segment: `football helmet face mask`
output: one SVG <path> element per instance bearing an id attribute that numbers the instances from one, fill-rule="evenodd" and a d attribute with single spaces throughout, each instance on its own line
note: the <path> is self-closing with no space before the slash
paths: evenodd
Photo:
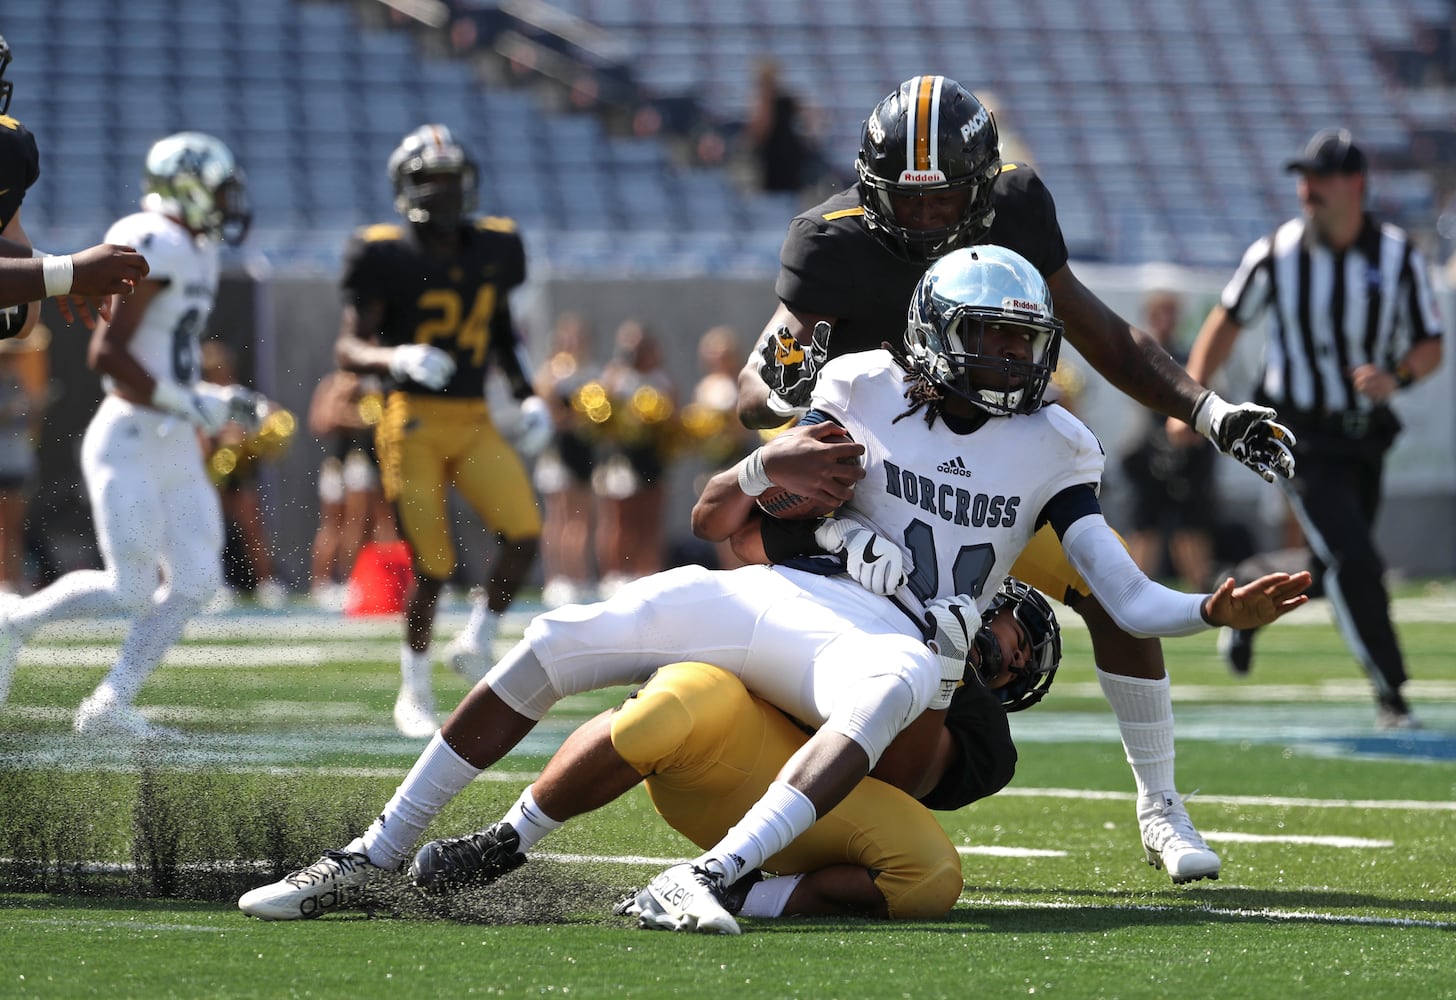
<path id="1" fill-rule="evenodd" d="M 408 134 L 388 158 L 387 170 L 395 195 L 395 208 L 409 222 L 444 231 L 458 227 L 464 218 L 474 211 L 476 205 L 478 167 L 444 124 L 427 124 Z"/>
<path id="2" fill-rule="evenodd" d="M 175 216 L 191 229 L 232 245 L 242 243 L 251 221 L 245 176 L 228 147 L 213 136 L 196 132 L 184 132 L 168 136 L 154 143 L 145 158 L 142 208 Z"/>
<path id="3" fill-rule="evenodd" d="M 9 43 L 0 35 L 0 116 L 8 113 L 13 91 L 13 81 L 7 81 L 3 79 L 5 71 L 12 60 L 12 54 Z"/>
<path id="4" fill-rule="evenodd" d="M 922 277 L 912 297 L 907 319 L 906 354 L 913 370 L 947 392 L 994 416 L 1033 412 L 1041 403 L 1057 362 L 1063 326 L 1052 314 L 1051 294 L 1046 282 L 1031 264 L 1013 251 L 992 244 L 957 250 L 935 262 Z M 1030 355 L 1014 358 L 1009 351 L 991 349 L 988 326 L 1025 335 Z"/>
<path id="5" fill-rule="evenodd" d="M 953 80 L 940 76 L 919 76 L 903 82 L 897 91 L 882 99 L 863 125 L 861 147 L 856 166 L 865 224 L 893 254 L 911 262 L 930 262 L 957 248 L 972 245 L 984 236 L 994 219 L 993 198 L 994 181 L 1000 169 L 999 140 L 994 118 L 975 96 Z M 966 194 L 965 207 L 951 224 L 921 230 L 897 221 L 895 201 L 950 192 Z"/>
<path id="6" fill-rule="evenodd" d="M 983 613 L 983 620 L 988 622 L 1007 608 L 1024 631 L 1031 652 L 1021 666 L 1009 666 L 1000 643 L 989 626 L 982 626 L 973 640 L 980 653 L 979 674 L 989 685 L 1009 670 L 1013 678 L 1001 687 L 992 689 L 1007 712 L 1021 711 L 1039 702 L 1049 690 L 1061 659 L 1060 629 L 1051 606 L 1044 596 L 1021 581 L 1008 577 Z"/>

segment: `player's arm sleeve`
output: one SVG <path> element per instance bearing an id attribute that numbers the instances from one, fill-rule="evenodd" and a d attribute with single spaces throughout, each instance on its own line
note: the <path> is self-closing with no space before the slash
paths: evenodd
<path id="1" fill-rule="evenodd" d="M 837 237 L 817 225 L 812 218 L 796 217 L 791 223 L 780 253 L 780 270 L 774 287 L 778 298 L 796 312 L 820 316 L 837 316 L 842 314 L 844 303 L 857 299 L 854 273 L 845 266 L 844 255 L 838 251 Z"/>
<path id="2" fill-rule="evenodd" d="M 927 807 L 936 810 L 954 810 L 996 793 L 1008 784 L 1014 775 L 1017 753 L 1011 734 L 1007 714 L 996 697 L 983 684 L 972 682 L 963 685 L 955 691 L 945 719 L 945 726 L 952 740 L 954 750 L 941 779 L 932 791 L 919 800 Z"/>
<path id="3" fill-rule="evenodd" d="M 1147 577 L 1135 563 L 1118 537 L 1099 513 L 1084 516 L 1068 527 L 1061 535 L 1063 549 L 1072 566 L 1080 573 L 1094 595 L 1121 629 L 1137 637 L 1161 636 L 1170 637 L 1189 635 L 1211 627 L 1201 616 L 1206 594 L 1187 594 L 1164 587 Z"/>
<path id="4" fill-rule="evenodd" d="M 1043 275 L 1052 275 L 1066 265 L 1069 258 L 1064 236 L 1059 223 L 1055 203 L 1050 191 L 1034 169 L 1024 163 L 1015 163 L 1011 177 L 1015 180 L 1009 192 L 1014 202 L 1013 217 L 1018 220 L 1018 229 L 1027 242 L 1022 253 Z"/>
<path id="5" fill-rule="evenodd" d="M 382 297 L 380 291 L 385 285 L 384 269 L 380 265 L 380 244 L 365 238 L 362 233 L 354 233 L 350 238 L 344 251 L 340 283 L 343 303 L 359 308 Z"/>

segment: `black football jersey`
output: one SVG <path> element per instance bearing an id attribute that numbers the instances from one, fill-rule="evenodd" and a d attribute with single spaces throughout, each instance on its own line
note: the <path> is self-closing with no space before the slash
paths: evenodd
<path id="1" fill-rule="evenodd" d="M 4 229 L 18 213 L 27 190 L 39 177 L 39 155 L 34 137 L 19 121 L 6 115 L 0 115 L 0 230 Z"/>
<path id="2" fill-rule="evenodd" d="M 830 357 L 879 348 L 882 342 L 901 344 L 906 325 L 906 315 L 913 291 L 928 264 L 907 262 L 891 253 L 865 225 L 858 189 L 850 188 L 792 219 L 781 253 L 781 267 L 775 287 L 779 299 L 798 312 L 838 318 L 829 347 Z M 1066 265 L 1068 254 L 1050 193 L 1030 165 L 1005 163 L 996 179 L 994 191 L 995 220 L 982 242 L 1006 247 L 1028 259 L 1046 277 Z"/>
<path id="3" fill-rule="evenodd" d="M 447 259 L 424 252 L 408 225 L 378 224 L 357 231 L 346 248 L 342 281 L 345 300 L 362 309 L 366 304 L 382 302 L 385 309 L 380 331 L 360 330 L 362 337 L 376 334 L 384 345 L 428 344 L 451 353 L 458 367 L 449 383 L 438 391 L 410 382 L 388 386 L 418 394 L 480 398 L 487 368 L 493 361 L 510 371 L 517 370 L 516 339 L 507 294 L 526 279 L 525 253 L 513 220 L 489 216 L 475 221 L 463 234 L 459 254 Z"/>

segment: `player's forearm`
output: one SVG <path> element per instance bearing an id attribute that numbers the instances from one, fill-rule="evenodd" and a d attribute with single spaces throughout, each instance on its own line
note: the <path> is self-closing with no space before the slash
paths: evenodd
<path id="1" fill-rule="evenodd" d="M 718 542 L 728 539 L 737 531 L 748 523 L 754 509 L 754 499 L 743 493 L 739 485 L 738 470 L 736 466 L 718 473 L 709 480 L 692 511 L 692 528 L 696 536 L 710 542 Z"/>
<path id="2" fill-rule="evenodd" d="M 24 257 L 6 254 L 0 257 L 0 308 L 4 308 L 39 301 L 47 297 L 42 259 L 30 257 L 30 250 L 26 248 Z M 0 241 L 7 248 L 17 246 L 9 241 Z"/>
<path id="3" fill-rule="evenodd" d="M 777 427 L 785 423 L 785 418 L 771 409 L 768 404 L 770 390 L 758 373 L 756 363 L 751 358 L 749 363 L 740 373 L 738 380 L 738 398 L 737 405 L 739 421 L 746 427 L 753 429 L 763 429 Z"/>
<path id="4" fill-rule="evenodd" d="M 342 370 L 359 373 L 389 374 L 394 348 L 387 346 L 369 343 L 357 337 L 342 337 L 336 342 L 335 353 L 335 362 Z"/>

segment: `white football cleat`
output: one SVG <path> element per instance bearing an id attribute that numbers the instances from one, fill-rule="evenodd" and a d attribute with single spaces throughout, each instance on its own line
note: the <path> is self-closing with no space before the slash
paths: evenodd
<path id="1" fill-rule="evenodd" d="M 1155 868 L 1166 869 L 1175 885 L 1206 878 L 1216 880 L 1220 875 L 1221 859 L 1208 846 L 1193 824 L 1179 795 L 1172 791 L 1164 791 L 1138 801 L 1138 816 L 1147 862 Z"/>
<path id="2" fill-rule="evenodd" d="M 77 734 L 99 740 L 128 740 L 177 743 L 186 741 L 186 736 L 180 731 L 151 723 L 132 705 L 119 703 L 111 693 L 96 693 L 84 699 L 78 708 L 73 723 L 74 730 Z"/>
<path id="3" fill-rule="evenodd" d="M 266 920 L 288 920 L 311 919 L 358 902 L 373 874 L 386 871 L 371 862 L 357 839 L 341 850 L 327 852 L 314 864 L 289 874 L 280 881 L 251 890 L 238 900 L 239 909 L 246 914 Z"/>
<path id="4" fill-rule="evenodd" d="M 280 610 L 286 607 L 290 601 L 290 595 L 288 590 L 281 582 L 274 578 L 268 578 L 258 583 L 254 591 L 254 599 L 259 606 L 268 610 Z"/>
<path id="5" fill-rule="evenodd" d="M 442 659 L 449 668 L 473 684 L 478 683 L 486 674 L 492 665 L 488 650 L 482 650 L 471 643 L 463 633 L 449 642 L 442 653 Z"/>
<path id="6" fill-rule="evenodd" d="M 433 736 L 438 727 L 435 717 L 433 693 L 428 690 L 422 691 L 409 684 L 402 684 L 393 711 L 393 720 L 398 731 L 404 736 L 414 739 L 428 739 Z"/>
<path id="7" fill-rule="evenodd" d="M 682 863 L 672 867 L 657 876 L 638 896 L 635 910 L 630 914 L 638 917 L 640 928 L 732 935 L 741 934 L 739 925 L 723 904 L 725 890 L 720 875 L 705 867 Z"/>

